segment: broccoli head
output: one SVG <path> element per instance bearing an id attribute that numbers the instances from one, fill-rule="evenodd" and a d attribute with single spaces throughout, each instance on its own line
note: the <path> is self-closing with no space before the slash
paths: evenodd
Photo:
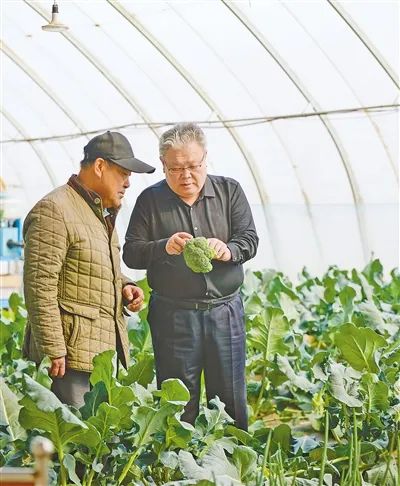
<path id="1" fill-rule="evenodd" d="M 211 271 L 213 267 L 212 266 L 211 261 L 216 255 L 215 251 L 209 247 L 208 240 L 204 237 L 196 237 L 186 242 L 183 253 L 184 259 L 186 264 L 193 272 L 198 273 L 207 273 Z"/>

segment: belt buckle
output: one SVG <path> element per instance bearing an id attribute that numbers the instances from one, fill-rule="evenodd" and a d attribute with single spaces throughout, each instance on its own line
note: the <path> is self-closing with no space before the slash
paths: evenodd
<path id="1" fill-rule="evenodd" d="M 195 310 L 209 310 L 213 308 L 212 303 L 195 303 Z"/>

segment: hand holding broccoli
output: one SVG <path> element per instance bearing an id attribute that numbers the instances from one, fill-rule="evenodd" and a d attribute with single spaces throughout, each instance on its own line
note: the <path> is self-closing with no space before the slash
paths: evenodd
<path id="1" fill-rule="evenodd" d="M 231 252 L 225 243 L 216 238 L 211 238 L 199 237 L 193 238 L 193 236 L 185 232 L 177 232 L 170 237 L 166 244 L 166 252 L 170 255 L 176 255 L 183 254 L 186 265 L 193 271 L 197 273 L 209 273 L 212 269 L 211 259 L 216 259 L 220 261 L 229 261 L 231 258 Z"/>
<path id="2" fill-rule="evenodd" d="M 186 264 L 193 272 L 198 273 L 207 273 L 211 271 L 213 267 L 210 260 L 216 257 L 216 253 L 214 249 L 210 248 L 207 239 L 204 237 L 198 237 L 187 241 L 184 248 L 183 253 L 184 259 Z"/>
<path id="3" fill-rule="evenodd" d="M 191 234 L 184 232 L 177 232 L 170 237 L 167 242 L 165 247 L 166 251 L 169 255 L 177 255 L 181 254 L 184 248 L 187 241 L 193 238 Z"/>
<path id="4" fill-rule="evenodd" d="M 223 261 L 225 262 L 230 261 L 232 256 L 230 251 L 227 245 L 222 241 L 216 238 L 208 238 L 207 240 L 210 248 L 214 249 L 214 250 L 216 254 L 215 258 L 219 260 L 219 261 Z"/>

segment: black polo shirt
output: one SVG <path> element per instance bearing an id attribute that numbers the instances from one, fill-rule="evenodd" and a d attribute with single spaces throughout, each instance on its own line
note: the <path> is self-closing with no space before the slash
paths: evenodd
<path id="1" fill-rule="evenodd" d="M 192 206 L 188 205 L 171 190 L 165 179 L 144 190 L 138 198 L 132 213 L 123 250 L 123 259 L 128 267 L 138 269 L 147 269 L 147 276 L 150 287 L 160 295 L 179 300 L 193 300 L 204 302 L 235 294 L 243 281 L 243 272 L 242 263 L 254 257 L 257 251 L 258 239 L 250 208 L 244 193 L 239 183 L 231 178 L 208 175 L 199 197 Z M 213 270 L 206 274 L 198 274 L 191 271 L 186 265 L 182 255 L 168 255 L 165 249 L 168 240 L 175 232 L 187 232 L 195 237 L 218 238 L 227 244 L 232 254 L 232 261 L 224 262 L 212 261 Z"/>

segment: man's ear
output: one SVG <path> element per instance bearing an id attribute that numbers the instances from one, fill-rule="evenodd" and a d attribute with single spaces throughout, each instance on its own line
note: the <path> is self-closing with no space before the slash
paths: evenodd
<path id="1" fill-rule="evenodd" d="M 96 158 L 96 159 L 93 164 L 93 167 L 95 175 L 100 178 L 102 177 L 107 163 L 104 158 Z"/>
<path id="2" fill-rule="evenodd" d="M 166 173 L 165 167 L 165 163 L 163 159 L 161 158 L 163 157 L 159 157 L 160 160 L 163 166 L 163 172 Z"/>

